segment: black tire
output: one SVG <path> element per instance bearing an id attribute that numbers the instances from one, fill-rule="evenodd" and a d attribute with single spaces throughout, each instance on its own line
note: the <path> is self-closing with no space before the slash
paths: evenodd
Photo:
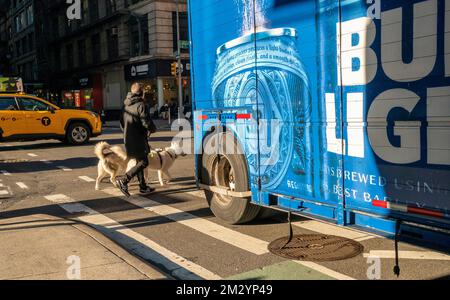
<path id="1" fill-rule="evenodd" d="M 202 158 L 202 181 L 205 185 L 228 187 L 223 178 L 221 180 L 222 172 L 229 175 L 232 174 L 234 184 L 234 191 L 239 192 L 245 192 L 249 191 L 249 182 L 246 161 L 242 154 L 229 154 L 225 153 L 225 148 L 226 142 L 233 142 L 234 153 L 242 153 L 237 151 L 239 146 L 233 135 L 229 133 L 219 134 L 223 142 L 219 145 L 218 153 L 210 154 L 204 154 Z M 217 194 L 210 191 L 205 191 L 206 198 L 211 209 L 215 216 L 224 221 L 230 224 L 240 224 L 247 223 L 255 219 L 260 211 L 260 207 L 251 203 L 251 198 L 243 198 L 229 197 Z M 218 135 L 212 134 L 207 139 L 207 143 L 215 136 L 217 141 Z"/>
<path id="2" fill-rule="evenodd" d="M 89 128 L 86 124 L 82 123 L 72 123 L 68 128 L 66 133 L 66 137 L 67 143 L 71 144 L 72 145 L 82 145 L 88 143 L 90 139 L 91 135 L 90 129 Z"/>

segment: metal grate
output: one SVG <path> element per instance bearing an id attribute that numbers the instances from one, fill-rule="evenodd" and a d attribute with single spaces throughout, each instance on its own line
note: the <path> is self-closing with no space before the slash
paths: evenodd
<path id="1" fill-rule="evenodd" d="M 295 235 L 290 243 L 286 244 L 289 240 L 289 237 L 284 237 L 276 240 L 271 243 L 268 248 L 271 253 L 281 257 L 294 260 L 311 261 L 337 261 L 352 258 L 359 255 L 364 251 L 364 247 L 359 243 L 352 240 L 340 237 L 318 234 L 313 235 Z"/>

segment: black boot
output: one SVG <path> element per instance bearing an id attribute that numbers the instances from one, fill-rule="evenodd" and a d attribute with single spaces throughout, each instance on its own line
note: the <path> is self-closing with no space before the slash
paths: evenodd
<path id="1" fill-rule="evenodd" d="M 155 192 L 156 189 L 154 188 L 152 188 L 148 186 L 144 187 L 140 187 L 140 194 L 143 195 L 147 195 L 152 193 Z"/>
<path id="2" fill-rule="evenodd" d="M 156 190 L 155 189 L 148 186 L 147 185 L 145 178 L 144 172 L 142 171 L 137 174 L 137 176 L 139 181 L 140 187 L 140 194 L 143 195 L 147 195 L 152 193 Z"/>
<path id="3" fill-rule="evenodd" d="M 130 197 L 131 196 L 128 190 L 128 181 L 126 177 L 117 177 L 116 180 L 117 185 L 120 190 L 126 197 Z"/>

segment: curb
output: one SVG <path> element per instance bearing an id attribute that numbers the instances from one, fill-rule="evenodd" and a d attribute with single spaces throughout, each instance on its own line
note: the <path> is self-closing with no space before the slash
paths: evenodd
<path id="1" fill-rule="evenodd" d="M 78 223 L 77 224 L 70 225 L 84 234 L 90 237 L 106 249 L 115 255 L 119 258 L 142 274 L 150 280 L 173 280 L 174 278 L 153 266 L 149 265 L 149 263 L 145 261 L 141 258 L 133 254 L 122 247 L 114 241 L 109 238 L 89 225 L 79 221 L 78 219 L 69 219 Z"/>

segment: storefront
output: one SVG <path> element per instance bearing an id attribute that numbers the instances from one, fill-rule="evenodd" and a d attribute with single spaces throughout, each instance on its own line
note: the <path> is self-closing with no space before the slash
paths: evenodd
<path id="1" fill-rule="evenodd" d="M 173 107 L 178 105 L 178 81 L 176 77 L 172 76 L 171 71 L 171 65 L 175 60 L 166 60 L 158 59 L 156 60 L 144 61 L 131 64 L 125 66 L 125 78 L 127 86 L 127 90 L 130 90 L 131 85 L 135 82 L 139 82 L 144 84 L 146 102 L 147 101 L 153 109 L 152 111 L 159 110 L 166 104 Z M 191 104 L 190 89 L 190 65 L 188 60 L 184 60 L 183 62 L 182 84 L 183 94 L 183 103 Z"/>
<path id="2" fill-rule="evenodd" d="M 99 112 L 101 112 L 103 108 L 103 95 L 102 76 L 97 74 L 96 75 L 84 76 L 75 78 L 71 89 L 67 89 L 62 91 L 62 101 L 61 105 L 65 108 L 71 108 L 84 109 Z"/>

